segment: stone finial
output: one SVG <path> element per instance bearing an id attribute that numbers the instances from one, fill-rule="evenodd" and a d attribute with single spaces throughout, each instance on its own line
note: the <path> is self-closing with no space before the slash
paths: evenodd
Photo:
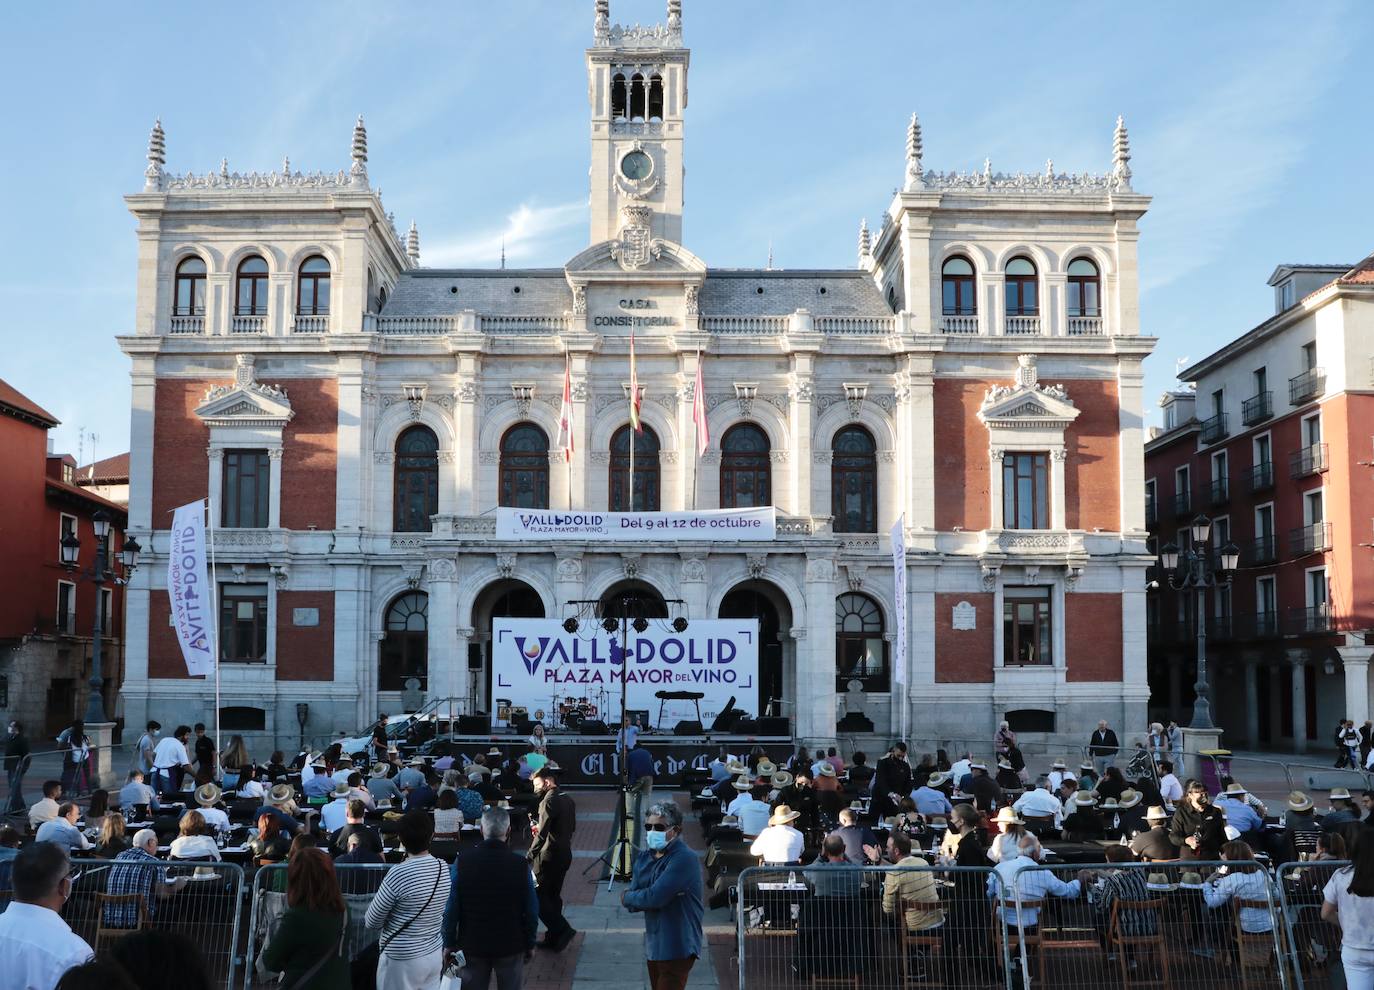
<path id="1" fill-rule="evenodd" d="M 594 32 L 595 40 L 599 43 L 608 43 L 610 36 L 610 5 L 609 0 L 596 0 L 595 7 Z"/>
<path id="2" fill-rule="evenodd" d="M 406 243 L 406 253 L 413 267 L 418 267 L 420 260 L 420 244 L 417 226 L 414 220 L 412 220 L 407 234 Z"/>
<path id="3" fill-rule="evenodd" d="M 363 118 L 360 114 L 353 130 L 351 155 L 352 161 L 350 172 L 351 181 L 355 184 L 362 185 L 367 185 L 367 136 Z"/>
<path id="4" fill-rule="evenodd" d="M 147 158 L 148 164 L 145 170 L 145 190 L 157 190 L 161 188 L 165 158 L 165 135 L 159 117 L 155 122 L 149 136 L 147 152 Z"/>
<path id="5" fill-rule="evenodd" d="M 861 267 L 865 260 L 869 258 L 871 254 L 871 248 L 870 235 L 865 218 L 861 220 L 858 238 L 858 254 Z"/>
<path id="6" fill-rule="evenodd" d="M 667 26 L 671 32 L 681 30 L 682 6 L 681 0 L 667 0 Z"/>
<path id="7" fill-rule="evenodd" d="M 1131 158 L 1128 132 L 1125 125 L 1123 116 L 1118 115 L 1116 122 L 1114 137 L 1112 178 L 1116 187 L 1123 190 L 1130 190 L 1132 173 L 1129 164 Z"/>
<path id="8" fill-rule="evenodd" d="M 923 149 L 921 129 L 917 115 L 913 113 L 910 119 L 907 132 L 906 149 L 906 178 L 905 189 L 910 190 L 923 188 L 923 169 L 922 165 Z"/>

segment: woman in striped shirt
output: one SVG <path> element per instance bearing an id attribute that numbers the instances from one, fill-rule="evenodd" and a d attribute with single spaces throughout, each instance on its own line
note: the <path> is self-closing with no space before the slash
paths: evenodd
<path id="1" fill-rule="evenodd" d="M 407 812 L 400 822 L 398 833 L 407 853 L 405 861 L 390 869 L 367 911 L 365 922 L 368 928 L 380 930 L 377 990 L 426 990 L 437 984 L 443 965 L 442 924 L 450 886 L 448 866 L 428 853 L 434 830 L 433 818 L 426 810 Z"/>

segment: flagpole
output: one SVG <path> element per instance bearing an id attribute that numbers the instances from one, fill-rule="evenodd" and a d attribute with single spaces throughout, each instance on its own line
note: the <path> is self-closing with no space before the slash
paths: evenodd
<path id="1" fill-rule="evenodd" d="M 221 697 L 220 670 L 220 651 L 219 632 L 220 614 L 218 600 L 218 587 L 214 543 L 213 504 L 207 492 L 206 500 L 207 536 L 209 547 L 210 573 L 210 596 L 213 619 L 210 624 L 213 635 L 214 650 L 213 655 L 215 687 L 215 742 L 217 754 L 222 751 L 223 742 L 220 723 Z"/>
<path id="2" fill-rule="evenodd" d="M 699 347 L 696 357 L 696 366 L 694 373 L 692 418 L 693 422 L 693 444 L 694 450 L 693 469 L 692 511 L 696 511 L 699 492 L 699 479 L 701 464 L 699 452 L 699 442 L 700 426 L 698 422 L 696 407 L 697 397 L 697 389 L 696 385 L 701 375 L 701 351 Z"/>

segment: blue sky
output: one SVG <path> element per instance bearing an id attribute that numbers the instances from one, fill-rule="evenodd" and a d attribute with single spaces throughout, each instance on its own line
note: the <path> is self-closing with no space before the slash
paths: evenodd
<path id="1" fill-rule="evenodd" d="M 1048 4 L 685 0 L 685 28 L 692 59 L 687 127 L 686 244 L 712 266 L 763 265 L 771 242 L 778 267 L 853 266 L 858 218 L 876 222 L 901 176 L 906 118 L 920 112 L 928 168 L 1022 170 L 1107 171 L 1115 116 L 1123 112 L 1131 132 L 1135 188 L 1155 198 L 1141 228 L 1142 326 L 1161 340 L 1147 367 L 1148 417 L 1180 358 L 1198 358 L 1272 312 L 1266 278 L 1278 262 L 1353 262 L 1374 250 L 1374 204 L 1367 178 L 1374 147 L 1366 103 L 1374 11 L 1368 4 Z M 8 100 L 0 180 L 10 195 L 0 257 L 7 323 L 0 375 L 61 418 L 57 447 L 76 451 L 79 427 L 97 433 L 100 457 L 127 449 L 128 365 L 112 339 L 133 325 L 135 229 L 120 197 L 140 188 L 148 129 L 159 114 L 166 128 L 169 170 L 249 169 L 346 167 L 353 118 L 368 119 L 371 176 L 401 226 L 419 221 L 426 264 L 495 265 L 503 235 L 512 265 L 557 266 L 585 245 L 588 150 L 583 50 L 590 41 L 593 0 L 414 3 L 257 4 L 246 0 L 206 20 L 184 5 L 29 4 L 10 14 L 0 48 L 0 75 Z M 658 0 L 611 0 L 614 21 L 661 21 Z"/>

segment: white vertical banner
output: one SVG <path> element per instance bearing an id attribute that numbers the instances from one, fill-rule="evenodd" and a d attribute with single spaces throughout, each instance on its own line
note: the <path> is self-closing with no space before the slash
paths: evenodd
<path id="1" fill-rule="evenodd" d="M 898 699 L 899 711 L 899 738 L 905 740 L 907 735 L 909 714 L 909 703 L 906 687 L 907 655 L 907 582 L 906 553 L 904 539 L 904 514 L 901 514 L 891 531 L 891 544 L 894 585 L 894 610 L 895 640 L 893 654 L 893 692 Z"/>
<path id="2" fill-rule="evenodd" d="M 212 591 L 207 576 L 205 518 L 205 501 L 200 500 L 176 508 L 172 522 L 167 575 L 167 583 L 173 622 L 189 676 L 208 676 L 215 672 L 214 637 L 213 623 L 216 618 Z"/>

